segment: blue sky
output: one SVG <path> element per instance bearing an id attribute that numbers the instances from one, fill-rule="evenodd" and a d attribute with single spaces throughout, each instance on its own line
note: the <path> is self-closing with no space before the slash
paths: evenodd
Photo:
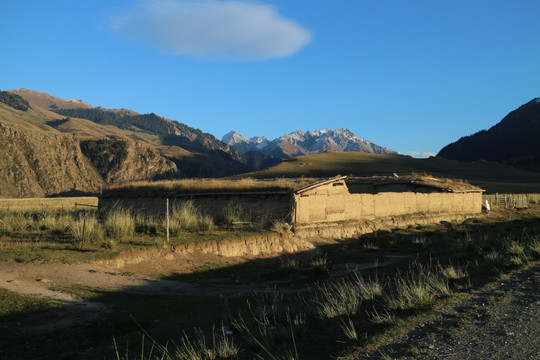
<path id="1" fill-rule="evenodd" d="M 46 92 L 58 97 L 83 99 L 92 105 L 108 108 L 128 108 L 141 113 L 155 113 L 221 137 L 231 129 L 247 137 L 258 136 L 277 137 L 298 129 L 311 130 L 346 127 L 359 136 L 402 153 L 436 153 L 445 145 L 461 137 L 492 126 L 509 112 L 540 94 L 540 2 L 536 0 L 504 1 L 462 0 L 386 1 L 343 0 L 328 1 L 310 0 L 256 1 L 159 0 L 128 1 L 19 0 L 3 2 L 0 13 L 1 50 L 0 55 L 0 90 L 26 88 Z"/>

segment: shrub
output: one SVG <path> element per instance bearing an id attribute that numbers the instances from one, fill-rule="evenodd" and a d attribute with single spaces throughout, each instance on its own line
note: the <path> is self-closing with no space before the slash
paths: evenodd
<path id="1" fill-rule="evenodd" d="M 328 263 L 326 253 L 325 255 L 316 257 L 311 260 L 310 264 L 313 268 L 315 272 L 316 273 L 320 274 L 328 272 Z"/>

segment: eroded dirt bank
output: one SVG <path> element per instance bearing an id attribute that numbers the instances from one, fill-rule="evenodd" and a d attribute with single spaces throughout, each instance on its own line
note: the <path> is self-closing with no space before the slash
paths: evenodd
<path id="1" fill-rule="evenodd" d="M 438 223 L 442 221 L 454 221 L 461 222 L 469 217 L 465 216 L 432 215 L 411 217 L 391 217 L 344 224 L 328 224 L 297 226 L 293 232 L 281 234 L 271 233 L 242 238 L 193 243 L 174 247 L 169 246 L 125 252 L 115 259 L 91 264 L 67 264 L 43 262 L 21 263 L 12 261 L 0 262 L 0 286 L 13 291 L 25 294 L 34 294 L 70 303 L 80 301 L 75 296 L 58 291 L 54 291 L 54 287 L 69 287 L 80 284 L 92 287 L 116 290 L 161 292 L 190 294 L 204 292 L 204 288 L 195 284 L 188 284 L 176 281 L 156 280 L 155 275 L 163 277 L 173 274 L 196 272 L 202 264 L 238 264 L 254 259 L 267 258 L 313 250 L 317 244 L 345 241 L 378 230 L 387 230 L 414 225 L 424 225 Z M 373 264 L 363 264 L 368 267 Z"/>
<path id="2" fill-rule="evenodd" d="M 347 223 L 316 224 L 296 226 L 292 232 L 279 234 L 274 233 L 264 234 L 248 237 L 186 244 L 181 246 L 129 251 L 122 254 L 115 259 L 102 262 L 101 264 L 118 268 L 127 268 L 131 271 L 137 272 L 137 268 L 144 273 L 153 273 L 148 271 L 154 269 L 154 273 L 164 273 L 165 265 L 172 266 L 177 262 L 174 271 L 180 271 L 178 267 L 190 260 L 195 261 L 215 260 L 219 262 L 221 258 L 233 258 L 248 259 L 270 257 L 282 254 L 296 253 L 316 248 L 314 244 L 339 242 L 357 238 L 362 235 L 380 230 L 388 230 L 413 226 L 436 224 L 442 221 L 451 222 L 449 221 L 462 222 L 473 215 L 452 215 L 438 214 L 430 215 L 399 217 L 390 217 Z M 161 264 L 155 263 L 158 258 Z"/>

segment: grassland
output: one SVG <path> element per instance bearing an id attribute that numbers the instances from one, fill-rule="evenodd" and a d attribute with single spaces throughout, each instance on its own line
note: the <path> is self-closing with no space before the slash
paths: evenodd
<path id="1" fill-rule="evenodd" d="M 150 359 L 326 359 L 330 358 L 355 359 L 388 342 L 397 335 L 508 272 L 515 271 L 540 260 L 540 207 L 535 205 L 523 210 L 502 210 L 460 224 L 448 223 L 375 232 L 341 242 L 320 242 L 314 250 L 268 258 L 246 260 L 241 258 L 219 259 L 199 264 L 190 272 L 155 275 L 153 283 L 163 280 L 178 284 L 179 293 L 157 290 L 149 284 L 135 289 L 114 290 L 82 283 L 68 286 L 57 284 L 52 288 L 108 309 L 97 317 L 84 318 L 80 313 L 68 332 L 51 331 L 27 332 L 36 323 L 46 323 L 70 312 L 70 306 L 47 303 L 37 304 L 34 298 L 6 293 L 0 297 L 0 308 L 9 310 L 9 315 L 0 315 L 0 327 L 18 329 L 25 324 L 31 324 L 3 340 L 0 357 L 32 357 L 55 358 L 62 356 L 77 358 Z M 43 219 L 53 215 L 60 221 L 62 213 L 27 212 L 11 213 L 2 219 L 19 217 L 22 227 L 4 228 L 0 241 L 4 260 L 83 262 L 115 257 L 125 250 L 169 246 L 187 241 L 201 241 L 239 235 L 219 226 L 209 229 L 180 229 L 169 244 L 165 244 L 161 224 L 151 219 L 133 219 L 126 232 L 108 231 L 106 218 L 95 217 L 103 235 L 88 241 L 83 250 L 73 231 L 43 227 Z M 81 215 L 80 210 L 69 214 L 72 228 Z M 131 220 L 115 220 L 117 228 Z M 113 239 L 115 246 L 107 246 L 107 239 Z"/>
<path id="2" fill-rule="evenodd" d="M 213 220 L 202 216 L 193 206 L 182 211 L 173 209 L 170 221 L 170 240 L 166 243 L 166 225 L 165 220 L 147 216 L 136 216 L 120 210 L 102 214 L 97 211 L 97 197 L 77 197 L 72 198 L 6 199 L 0 199 L 0 260 L 15 260 L 20 262 L 39 261 L 56 261 L 64 263 L 85 262 L 112 259 L 125 251 L 160 247 L 165 245 L 173 247 L 192 242 L 201 242 L 248 236 L 269 230 L 261 228 L 230 229 L 228 222 L 218 227 L 214 225 Z"/>
<path id="3" fill-rule="evenodd" d="M 418 159 L 401 155 L 376 155 L 359 152 L 325 152 L 320 154 L 295 157 L 288 159 L 277 165 L 267 169 L 239 176 L 238 177 L 246 176 L 256 178 L 294 177 L 332 177 L 338 174 L 360 176 L 386 175 L 391 176 L 395 173 L 399 175 L 409 175 L 413 172 L 418 173 L 427 173 L 437 177 L 463 179 L 492 193 L 498 192 L 513 193 L 533 193 L 540 192 L 540 173 L 527 172 L 502 164 L 491 162 L 481 161 L 466 163 L 438 158 Z"/>
<path id="4" fill-rule="evenodd" d="M 58 211 L 71 211 L 77 209 L 92 208 L 96 208 L 98 204 L 98 197 L 59 197 L 57 198 L 42 198 L 0 199 L 0 212 L 11 212 L 11 211 L 19 213 L 23 212 Z"/>

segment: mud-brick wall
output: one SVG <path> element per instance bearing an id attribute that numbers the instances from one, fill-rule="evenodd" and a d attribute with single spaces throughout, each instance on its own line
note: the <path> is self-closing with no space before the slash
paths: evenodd
<path id="1" fill-rule="evenodd" d="M 378 217 L 409 214 L 421 212 L 429 213 L 466 214 L 481 213 L 481 193 L 427 193 L 405 192 L 386 192 L 375 194 L 350 194 L 345 185 L 336 186 L 332 184 L 327 184 L 295 195 L 295 213 L 292 220 L 301 223 L 367 219 Z"/>
<path id="2" fill-rule="evenodd" d="M 170 210 L 182 203 L 188 201 L 192 201 L 194 206 L 198 208 L 200 212 L 212 216 L 216 221 L 224 218 L 227 213 L 239 213 L 240 217 L 246 221 L 271 221 L 277 219 L 281 220 L 291 214 L 292 204 L 291 196 L 287 194 L 251 195 L 236 195 L 221 194 L 217 195 L 202 195 L 187 197 L 170 197 L 169 202 Z M 160 217 L 165 217 L 166 209 L 166 197 L 144 197 L 107 197 L 99 199 L 99 205 L 100 209 L 107 210 L 117 208 L 128 209 L 134 213 L 149 215 Z"/>

